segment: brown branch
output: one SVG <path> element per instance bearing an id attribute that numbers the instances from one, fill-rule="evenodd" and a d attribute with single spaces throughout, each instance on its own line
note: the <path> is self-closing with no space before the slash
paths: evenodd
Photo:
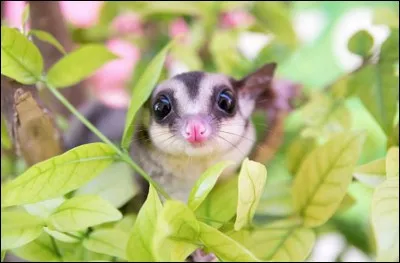
<path id="1" fill-rule="evenodd" d="M 59 5 L 59 1 L 29 1 L 30 7 L 30 14 L 31 28 L 45 31 L 53 35 L 61 44 L 67 52 L 73 50 L 73 43 L 67 27 L 63 19 Z M 51 66 L 61 58 L 63 54 L 55 47 L 39 40 L 34 37 L 33 40 L 40 50 L 44 58 L 45 66 L 45 70 L 49 69 Z M 84 103 L 87 97 L 87 91 L 82 82 L 71 87 L 63 89 L 61 92 L 75 107 L 79 107 L 83 103 Z M 47 103 L 52 110 L 66 116 L 70 115 L 69 111 L 50 94 L 46 89 L 41 96 Z"/>
<path id="2" fill-rule="evenodd" d="M 38 163 L 63 152 L 63 145 L 60 133 L 56 126 L 53 117 L 40 100 L 38 95 L 38 91 L 35 86 L 23 85 L 3 75 L 1 77 L 1 111 L 5 119 L 9 136 L 12 140 L 15 151 L 18 155 L 23 157 L 28 166 Z"/>

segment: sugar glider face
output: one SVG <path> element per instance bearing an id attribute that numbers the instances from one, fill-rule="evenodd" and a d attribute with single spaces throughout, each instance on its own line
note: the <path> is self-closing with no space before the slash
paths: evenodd
<path id="1" fill-rule="evenodd" d="M 256 101 L 268 87 L 276 64 L 268 64 L 254 73 L 241 80 L 237 81 L 227 75 L 196 71 L 183 73 L 161 83 L 155 88 L 149 101 L 151 118 L 148 129 L 152 144 L 163 152 L 179 156 L 210 156 L 223 153 L 232 150 L 243 140 L 249 140 L 250 143 L 254 143 L 255 136 L 249 119 L 254 109 Z"/>

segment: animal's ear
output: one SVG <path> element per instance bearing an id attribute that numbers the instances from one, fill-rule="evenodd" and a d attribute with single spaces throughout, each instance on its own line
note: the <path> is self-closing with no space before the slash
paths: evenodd
<path id="1" fill-rule="evenodd" d="M 266 96 L 273 95 L 271 84 L 273 79 L 276 67 L 276 63 L 269 63 L 264 65 L 255 71 L 246 76 L 240 80 L 236 81 L 233 81 L 233 85 L 238 91 L 241 95 L 254 100 L 257 101 L 261 95 Z"/>

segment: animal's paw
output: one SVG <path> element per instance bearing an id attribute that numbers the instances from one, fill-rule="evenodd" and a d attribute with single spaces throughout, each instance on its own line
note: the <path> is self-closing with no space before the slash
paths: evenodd
<path id="1" fill-rule="evenodd" d="M 196 251 L 191 254 L 190 258 L 190 262 L 219 262 L 219 261 L 216 256 L 212 253 L 207 254 L 201 249 L 197 249 Z"/>

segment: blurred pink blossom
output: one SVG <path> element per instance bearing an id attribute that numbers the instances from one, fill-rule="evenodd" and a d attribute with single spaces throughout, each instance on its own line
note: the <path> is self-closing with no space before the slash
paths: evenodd
<path id="1" fill-rule="evenodd" d="M 187 24 L 183 18 L 177 18 L 169 24 L 169 34 L 170 38 L 174 38 L 178 37 L 184 42 L 188 41 L 187 36 L 189 32 L 189 28 Z"/>
<path id="2" fill-rule="evenodd" d="M 239 10 L 235 10 L 237 11 L 233 11 L 226 13 L 224 13 L 221 18 L 221 26 L 224 28 L 232 28 L 246 26 L 251 25 L 255 20 L 253 16 L 249 13 L 245 11 Z"/>
<path id="3" fill-rule="evenodd" d="M 90 27 L 95 25 L 98 21 L 99 14 L 104 1 L 59 1 L 61 11 L 65 19 L 75 27 L 86 28 Z"/>
<path id="4" fill-rule="evenodd" d="M 125 107 L 129 105 L 129 96 L 125 88 L 132 75 L 134 67 L 140 58 L 140 52 L 138 48 L 126 41 L 117 39 L 114 39 L 107 42 L 107 48 L 121 58 L 112 61 L 103 66 L 91 79 L 91 83 L 94 85 L 93 90 L 96 96 L 103 102 L 112 107 Z"/>
<path id="5" fill-rule="evenodd" d="M 127 34 L 134 33 L 140 35 L 144 34 L 143 33 L 142 24 L 140 19 L 135 13 L 131 12 L 125 12 L 113 19 L 111 26 L 118 34 Z"/>
<path id="6" fill-rule="evenodd" d="M 11 27 L 15 27 L 21 29 L 22 27 L 22 16 L 24 9 L 25 5 L 25 1 L 5 1 L 5 7 L 4 5 L 5 10 L 4 15 L 5 13 L 5 18 L 7 22 L 7 25 Z M 30 27 L 29 22 L 28 22 L 25 29 L 28 30 Z"/>

